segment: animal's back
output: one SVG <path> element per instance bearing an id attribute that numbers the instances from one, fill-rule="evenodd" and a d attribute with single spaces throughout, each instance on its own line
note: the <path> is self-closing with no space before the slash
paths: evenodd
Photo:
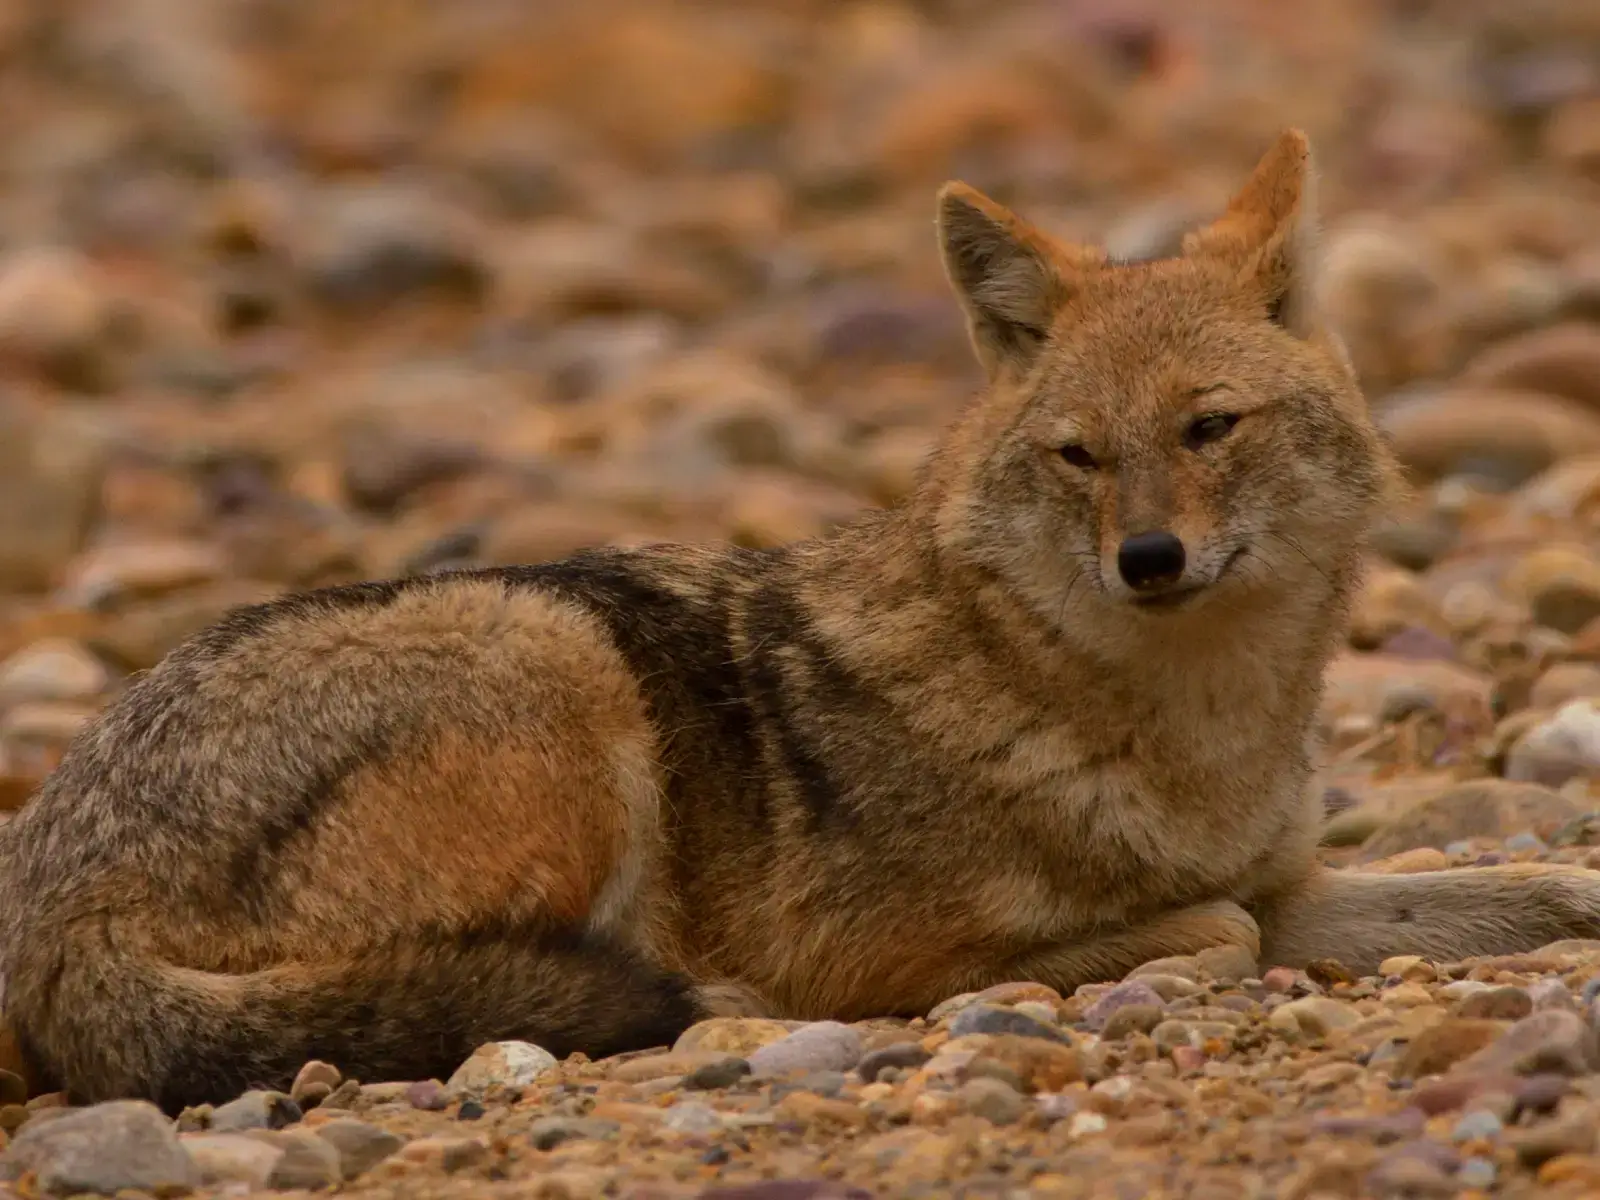
<path id="1" fill-rule="evenodd" d="M 751 739 L 727 643 L 727 582 L 760 573 L 761 555 L 687 551 L 597 552 L 537 567 L 488 570 L 329 589 L 239 611 L 185 645 L 131 687 L 84 736 L 0 841 L 0 957 L 10 974 L 7 1014 L 42 1073 L 89 1097 L 148 1090 L 174 1105 L 289 1072 L 320 1050 L 370 1077 L 436 1074 L 494 1035 L 542 1036 L 554 1047 L 629 1048 L 668 1041 L 700 1012 L 685 981 L 661 966 L 677 958 L 674 931 L 653 902 L 680 868 L 663 821 L 662 789 L 692 778 L 703 803 L 726 805 L 734 821 L 760 784 L 746 758 Z M 453 1031 L 420 1060 L 414 1024 L 428 1010 Z M 158 1037 L 163 1010 L 199 1015 L 202 1030 Z"/>

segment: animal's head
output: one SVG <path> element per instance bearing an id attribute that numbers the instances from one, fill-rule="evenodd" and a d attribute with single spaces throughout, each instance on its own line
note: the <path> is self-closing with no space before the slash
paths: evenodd
<path id="1" fill-rule="evenodd" d="M 962 304 L 989 385 L 952 432 L 930 472 L 927 499 L 943 550 L 983 567 L 1042 615 L 1070 626 L 1161 622 L 1168 630 L 1200 619 L 1255 612 L 1296 588 L 1326 594 L 1330 579 L 1348 576 L 1365 534 L 1391 493 L 1395 465 L 1371 423 L 1348 357 L 1317 309 L 1315 282 L 1318 250 L 1313 171 L 1304 134 L 1283 133 L 1218 220 L 1189 234 L 1177 258 L 1123 264 L 1095 248 L 1060 243 L 965 184 L 948 183 L 939 195 L 938 229 L 948 276 Z"/>

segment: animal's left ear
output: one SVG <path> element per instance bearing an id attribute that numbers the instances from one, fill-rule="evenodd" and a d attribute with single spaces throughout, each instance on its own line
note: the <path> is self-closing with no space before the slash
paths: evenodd
<path id="1" fill-rule="evenodd" d="M 1321 325 L 1316 305 L 1316 281 L 1320 252 L 1319 223 L 1316 202 L 1316 177 L 1308 137 L 1296 128 L 1283 132 L 1217 221 L 1186 236 L 1184 250 L 1188 255 L 1221 257 L 1238 268 L 1241 285 L 1258 293 L 1269 317 L 1297 337 L 1310 337 Z"/>

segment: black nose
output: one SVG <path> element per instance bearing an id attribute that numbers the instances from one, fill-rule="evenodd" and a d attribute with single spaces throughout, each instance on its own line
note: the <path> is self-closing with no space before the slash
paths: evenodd
<path id="1" fill-rule="evenodd" d="M 1174 583 L 1182 574 L 1186 559 L 1183 543 L 1173 534 L 1163 531 L 1136 534 L 1126 538 L 1119 547 L 1117 559 L 1118 571 L 1128 586 L 1141 591 Z"/>

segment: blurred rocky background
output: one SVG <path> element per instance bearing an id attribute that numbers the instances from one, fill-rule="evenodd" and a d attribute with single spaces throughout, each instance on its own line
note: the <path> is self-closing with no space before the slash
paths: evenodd
<path id="1" fill-rule="evenodd" d="M 1347 657 L 1335 667 L 1325 717 L 1337 857 L 1430 846 L 1438 861 L 1479 858 L 1478 838 L 1528 837 L 1519 854 L 1589 842 L 1590 781 L 1600 764 L 1600 5 L 1591 0 L 843 0 L 4 0 L 0 29 L 0 811 L 19 805 L 83 721 L 138 672 L 230 607 L 296 588 L 456 565 L 544 560 L 586 545 L 681 537 L 766 545 L 822 533 L 862 507 L 901 499 L 930 438 L 977 381 L 934 246 L 933 190 L 960 176 L 1065 235 L 1104 240 L 1123 253 L 1160 253 L 1214 212 L 1283 125 L 1306 127 L 1321 155 L 1330 260 L 1325 297 L 1417 485 L 1416 500 L 1384 531 Z M 1461 781 L 1491 777 L 1488 798 L 1458 804 Z"/>

